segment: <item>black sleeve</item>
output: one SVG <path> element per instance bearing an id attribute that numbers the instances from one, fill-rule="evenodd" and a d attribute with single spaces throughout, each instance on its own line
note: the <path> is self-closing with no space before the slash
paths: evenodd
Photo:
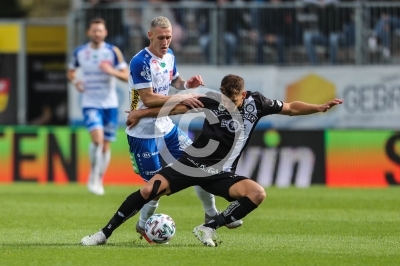
<path id="1" fill-rule="evenodd" d="M 261 116 L 265 116 L 267 115 L 280 113 L 283 107 L 283 102 L 278 100 L 274 100 L 267 98 L 260 93 L 259 92 L 256 92 L 252 93 L 252 96 L 256 102 L 259 106 L 259 110 L 261 110 Z"/>
<path id="2" fill-rule="evenodd" d="M 209 92 L 207 92 L 205 97 L 199 97 L 198 100 L 205 106 L 202 108 L 208 109 L 216 105 L 218 106 L 220 102 L 221 96 L 219 93 Z M 187 108 L 192 109 L 191 107 L 186 105 Z"/>
<path id="3" fill-rule="evenodd" d="M 203 103 L 205 109 L 206 108 L 207 108 L 220 103 L 214 98 L 205 97 L 201 97 L 200 96 L 199 101 Z"/>

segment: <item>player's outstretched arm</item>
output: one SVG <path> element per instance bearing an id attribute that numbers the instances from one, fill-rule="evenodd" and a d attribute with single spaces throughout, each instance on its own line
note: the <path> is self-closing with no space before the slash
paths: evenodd
<path id="1" fill-rule="evenodd" d="M 299 101 L 295 101 L 290 103 L 283 103 L 283 107 L 280 113 L 278 114 L 293 116 L 302 115 L 306 115 L 321 112 L 325 112 L 329 110 L 333 107 L 335 106 L 343 103 L 343 101 L 344 100 L 335 98 L 336 99 L 334 99 L 323 104 L 311 104 Z"/>
<path id="2" fill-rule="evenodd" d="M 186 106 L 182 104 L 176 104 L 172 109 L 165 107 L 150 108 L 137 110 L 127 111 L 128 115 L 126 124 L 128 127 L 130 129 L 136 125 L 142 117 L 161 117 L 171 115 L 183 114 L 189 111 L 190 109 Z"/>

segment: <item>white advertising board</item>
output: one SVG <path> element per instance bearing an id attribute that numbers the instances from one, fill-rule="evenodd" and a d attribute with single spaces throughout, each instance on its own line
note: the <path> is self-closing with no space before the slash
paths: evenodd
<path id="1" fill-rule="evenodd" d="M 393 129 L 400 128 L 400 72 L 398 67 L 369 66 L 365 67 L 345 66 L 341 67 L 295 68 L 283 69 L 279 71 L 276 79 L 276 87 L 278 90 L 278 98 L 284 101 L 289 101 L 297 99 L 314 103 L 320 103 L 325 102 L 333 97 L 344 99 L 344 104 L 329 111 L 328 113 L 309 116 L 297 117 L 271 117 L 274 125 L 279 128 L 300 128 L 304 129 L 308 128 L 312 129 L 333 128 L 366 128 Z"/>
<path id="2" fill-rule="evenodd" d="M 318 114 L 309 116 L 295 117 L 279 116 L 275 115 L 262 119 L 260 124 L 267 124 L 276 128 L 287 129 L 311 129 L 344 128 L 396 129 L 400 128 L 400 68 L 395 66 L 342 66 L 338 67 L 293 67 L 288 68 L 258 67 L 186 67 L 179 70 L 185 78 L 197 73 L 201 74 L 206 85 L 214 89 L 218 89 L 219 83 L 223 76 L 230 73 L 242 76 L 245 80 L 246 90 L 259 91 L 269 98 L 281 100 L 287 102 L 298 100 L 314 103 L 323 103 L 335 97 L 345 99 L 344 104 L 335 108 L 324 114 Z"/>

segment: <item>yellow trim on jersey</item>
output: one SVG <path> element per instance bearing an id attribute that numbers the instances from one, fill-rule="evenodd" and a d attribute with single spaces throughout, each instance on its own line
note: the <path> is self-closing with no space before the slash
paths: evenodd
<path id="1" fill-rule="evenodd" d="M 124 59 L 122 53 L 118 47 L 114 46 L 112 47 L 114 52 L 115 52 L 117 57 L 118 63 L 123 63 L 124 61 Z"/>
<path id="2" fill-rule="evenodd" d="M 139 94 L 136 90 L 132 89 L 131 90 L 131 110 L 136 110 L 138 107 L 138 103 L 140 98 Z"/>

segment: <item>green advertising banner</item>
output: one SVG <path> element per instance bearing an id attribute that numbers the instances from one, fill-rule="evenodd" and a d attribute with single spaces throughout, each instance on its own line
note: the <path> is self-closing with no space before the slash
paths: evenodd
<path id="1" fill-rule="evenodd" d="M 391 131 L 381 130 L 330 130 L 325 133 L 326 159 L 326 182 L 327 186 L 340 187 L 386 187 L 390 185 L 396 185 L 400 184 L 400 133 Z"/>
<path id="2" fill-rule="evenodd" d="M 340 130 L 318 131 L 282 131 L 269 130 L 265 131 L 256 131 L 239 162 L 237 172 L 250 178 L 265 186 L 273 186 L 285 187 L 289 186 L 306 187 L 315 184 L 324 184 L 331 187 L 386 187 L 400 184 L 400 132 L 384 130 Z M 90 165 L 88 153 L 90 138 L 86 128 L 80 127 L 75 128 L 63 127 L 13 127 L 0 127 L 0 183 L 22 182 L 53 183 L 61 184 L 75 182 L 85 184 L 89 175 Z M 121 127 L 117 134 L 117 141 L 111 145 L 112 154 L 111 162 L 105 175 L 105 184 L 128 184 L 137 185 L 145 183 L 132 169 L 125 131 Z"/>
<path id="3" fill-rule="evenodd" d="M 88 132 L 85 128 L 77 128 L 73 129 L 65 127 L 2 127 L 0 130 L 0 158 L 2 171 L 0 173 L 0 182 L 10 182 L 19 181 L 44 183 L 48 182 L 61 183 L 77 182 L 82 183 L 86 183 L 89 173 L 89 163 L 88 150 L 90 139 Z M 110 165 L 105 175 L 104 180 L 105 184 L 143 184 L 142 178 L 134 173 L 131 165 L 128 146 L 125 133 L 122 129 L 117 132 L 117 141 L 112 144 L 112 156 Z"/>

